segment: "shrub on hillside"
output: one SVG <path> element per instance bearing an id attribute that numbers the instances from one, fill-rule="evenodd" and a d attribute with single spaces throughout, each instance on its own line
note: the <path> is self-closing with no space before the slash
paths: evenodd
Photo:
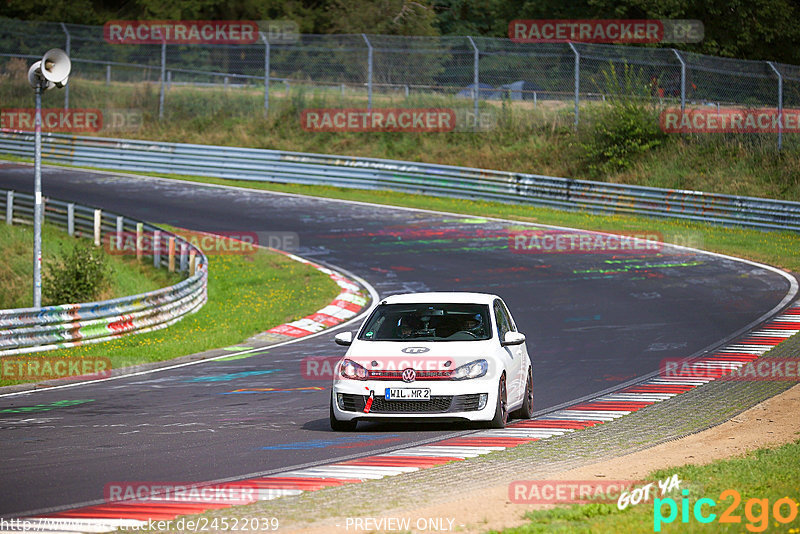
<path id="1" fill-rule="evenodd" d="M 48 305 L 87 302 L 96 300 L 102 292 L 109 286 L 111 270 L 104 253 L 101 248 L 92 247 L 90 243 L 79 242 L 70 250 L 61 249 L 58 257 L 51 261 L 47 262 L 43 270 L 42 283 L 43 301 Z"/>

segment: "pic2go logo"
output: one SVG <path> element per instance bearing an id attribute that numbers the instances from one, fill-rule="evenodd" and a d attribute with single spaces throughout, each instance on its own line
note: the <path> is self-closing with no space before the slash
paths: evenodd
<path id="1" fill-rule="evenodd" d="M 661 532 L 663 524 L 673 523 L 677 518 L 679 511 L 681 516 L 681 522 L 685 524 L 689 522 L 690 507 L 695 520 L 704 524 L 712 523 L 717 519 L 717 515 L 711 511 L 717 506 L 717 502 L 709 498 L 699 498 L 692 507 L 689 502 L 689 491 L 684 488 L 680 505 L 673 498 L 654 498 L 653 525 L 654 532 Z M 770 515 L 777 523 L 786 524 L 790 523 L 798 517 L 798 503 L 787 496 L 775 501 L 770 509 L 769 499 L 750 498 L 744 504 L 744 514 L 747 521 L 745 528 L 751 532 L 763 532 L 770 524 Z M 718 523 L 726 524 L 742 524 L 742 517 L 735 512 L 742 501 L 740 494 L 737 490 L 729 489 L 722 492 L 719 497 L 720 502 L 732 498 L 732 503 L 719 515 Z"/>

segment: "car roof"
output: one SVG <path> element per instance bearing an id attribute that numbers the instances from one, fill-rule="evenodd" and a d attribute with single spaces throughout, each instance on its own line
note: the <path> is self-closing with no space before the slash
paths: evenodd
<path id="1" fill-rule="evenodd" d="M 402 304 L 443 303 L 482 304 L 491 305 L 498 296 L 493 294 L 466 292 L 420 292 L 394 295 L 381 299 L 380 303 L 391 304 Z"/>

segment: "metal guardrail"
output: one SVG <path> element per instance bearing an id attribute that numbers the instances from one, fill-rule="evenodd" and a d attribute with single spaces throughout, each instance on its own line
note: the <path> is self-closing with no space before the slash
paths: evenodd
<path id="1" fill-rule="evenodd" d="M 54 163 L 129 171 L 205 176 L 233 179 L 390 190 L 446 197 L 540 205 L 561 209 L 608 214 L 628 214 L 679 219 L 773 230 L 800 231 L 800 203 L 760 198 L 587 181 L 530 174 L 411 162 L 282 151 L 50 134 L 43 134 L 43 159 Z M 33 149 L 33 134 L 28 132 L 0 132 L 0 152 L 29 158 Z"/>
<path id="2" fill-rule="evenodd" d="M 181 237 L 153 226 L 99 210 L 54 199 L 45 199 L 44 219 L 49 223 L 64 228 L 72 235 L 95 237 L 96 245 L 100 235 L 113 239 L 121 235 L 135 235 L 138 230 L 144 239 L 152 239 L 156 236 L 165 243 L 173 238 L 179 253 L 176 269 L 194 271 L 189 277 L 174 285 L 145 293 L 103 301 L 32 308 L 0 310 L 0 357 L 49 350 L 105 341 L 130 333 L 142 333 L 164 328 L 201 308 L 207 300 L 208 259 L 202 251 Z M 0 208 L 5 215 L 6 223 L 31 223 L 33 219 L 33 195 L 0 190 Z M 162 255 L 154 249 L 149 253 L 143 250 L 143 256 L 150 256 L 156 267 L 169 267 L 169 255 Z"/>

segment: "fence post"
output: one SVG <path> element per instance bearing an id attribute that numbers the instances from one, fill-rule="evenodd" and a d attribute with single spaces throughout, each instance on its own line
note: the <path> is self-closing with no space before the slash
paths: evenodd
<path id="1" fill-rule="evenodd" d="M 766 62 L 778 77 L 778 150 L 782 150 L 782 126 L 783 118 L 782 114 L 783 104 L 783 79 L 782 75 L 771 61 Z"/>
<path id="2" fill-rule="evenodd" d="M 372 87 L 373 77 L 373 48 L 366 34 L 362 33 L 362 36 L 367 45 L 368 49 L 368 78 L 367 82 L 368 88 L 368 110 L 372 110 L 372 97 L 373 91 Z"/>
<path id="3" fill-rule="evenodd" d="M 265 84 L 264 103 L 264 113 L 267 117 L 269 110 L 269 92 L 270 70 L 270 56 L 271 54 L 270 45 L 265 32 L 261 32 L 261 37 L 265 45 L 264 68 L 264 80 Z"/>
<path id="4" fill-rule="evenodd" d="M 116 216 L 116 236 L 115 241 L 117 250 L 122 250 L 123 238 L 124 220 L 122 216 Z"/>
<path id="5" fill-rule="evenodd" d="M 474 127 L 477 131 L 479 112 L 479 50 L 471 36 L 467 36 L 468 39 L 473 48 L 474 53 L 473 64 L 474 62 L 473 69 L 474 69 L 473 76 L 473 80 L 474 120 Z"/>
<path id="6" fill-rule="evenodd" d="M 161 59 L 161 81 L 160 85 L 159 106 L 159 120 L 162 120 L 164 115 L 165 81 L 166 83 L 166 39 L 162 40 Z"/>
<path id="7" fill-rule="evenodd" d="M 67 223 L 68 235 L 74 236 L 74 211 L 75 203 L 67 203 Z"/>
<path id="8" fill-rule="evenodd" d="M 111 82 L 111 64 L 107 62 L 106 69 L 106 86 L 109 86 Z"/>
<path id="9" fill-rule="evenodd" d="M 187 262 L 187 258 L 188 246 L 184 241 L 180 246 L 180 272 L 186 271 L 188 267 Z"/>
<path id="10" fill-rule="evenodd" d="M 66 36 L 65 52 L 68 57 L 71 56 L 71 36 L 65 24 L 61 22 L 61 26 Z M 70 85 L 67 83 L 64 87 L 64 110 L 69 109 L 69 89 Z"/>
<path id="11" fill-rule="evenodd" d="M 574 80 L 575 84 L 574 91 L 574 126 L 577 131 L 579 121 L 579 99 L 580 77 L 580 54 L 571 41 L 568 43 L 575 56 L 574 71 Z"/>
<path id="12" fill-rule="evenodd" d="M 100 246 L 101 242 L 101 230 L 102 214 L 102 210 L 98 209 L 94 209 L 94 246 Z"/>
<path id="13" fill-rule="evenodd" d="M 161 230 L 155 230 L 153 234 L 153 262 L 155 268 L 160 268 L 161 260 L 161 250 L 160 246 L 161 236 Z"/>
<path id="14" fill-rule="evenodd" d="M 139 222 L 136 225 L 136 255 L 137 261 L 141 262 L 143 254 L 143 223 Z"/>
<path id="15" fill-rule="evenodd" d="M 175 272 L 175 237 L 170 235 L 168 245 L 168 268 L 169 272 Z"/>
<path id="16" fill-rule="evenodd" d="M 13 225 L 13 209 L 14 191 L 7 191 L 6 208 L 6 225 Z"/>
<path id="17" fill-rule="evenodd" d="M 685 62 L 680 54 L 676 49 L 671 49 L 679 61 L 681 65 L 681 84 L 680 88 L 681 94 L 681 108 L 682 114 L 685 110 L 686 80 L 686 66 Z"/>
<path id="18" fill-rule="evenodd" d="M 194 275 L 195 274 L 196 262 L 195 263 L 196 252 L 193 248 L 189 253 L 189 275 L 190 277 Z"/>

